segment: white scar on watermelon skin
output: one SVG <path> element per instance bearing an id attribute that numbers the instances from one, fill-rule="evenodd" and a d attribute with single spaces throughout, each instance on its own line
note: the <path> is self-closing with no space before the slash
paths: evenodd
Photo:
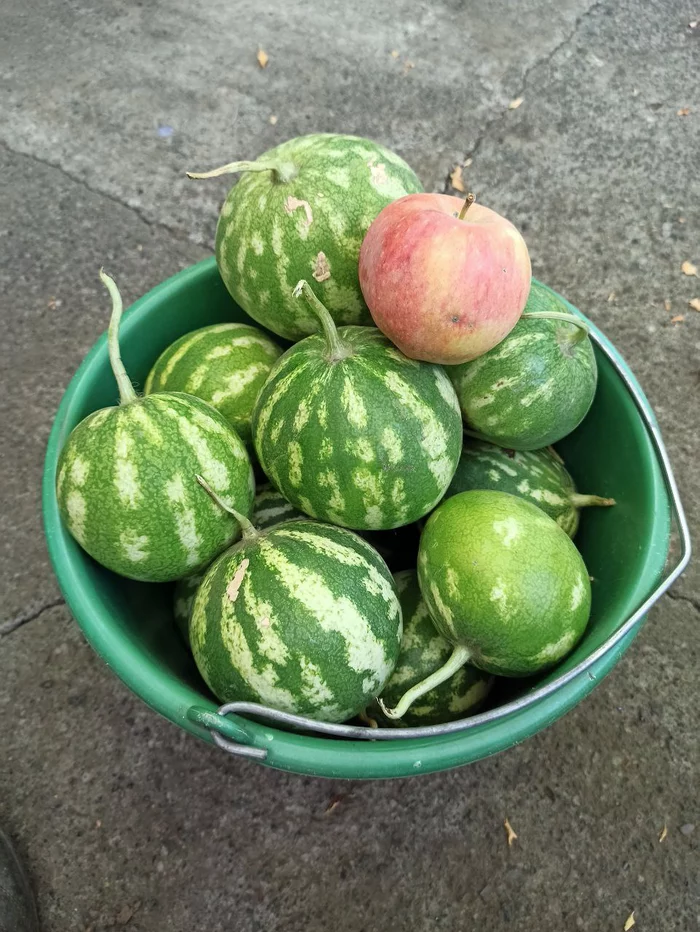
<path id="1" fill-rule="evenodd" d="M 311 260 L 312 276 L 317 282 L 321 283 L 331 278 L 331 269 L 327 257 L 323 251 L 319 251 L 319 253 Z"/>
<path id="2" fill-rule="evenodd" d="M 264 538 L 260 543 L 260 548 L 270 569 L 277 572 L 279 580 L 291 598 L 313 613 L 315 619 L 323 631 L 338 633 L 343 637 L 348 664 L 354 672 L 360 673 L 369 670 L 379 674 L 380 679 L 388 677 L 393 666 L 385 651 L 384 646 L 374 635 L 367 621 L 351 600 L 344 596 L 336 598 L 325 582 L 322 576 L 311 570 L 293 564 Z"/>
<path id="3" fill-rule="evenodd" d="M 297 222 L 296 227 L 298 233 L 302 240 L 306 240 L 308 237 L 309 230 L 313 222 L 313 215 L 311 207 L 308 201 L 289 195 L 284 202 L 284 209 L 287 214 L 293 215 L 296 210 L 302 208 L 304 212 L 304 217 Z"/>

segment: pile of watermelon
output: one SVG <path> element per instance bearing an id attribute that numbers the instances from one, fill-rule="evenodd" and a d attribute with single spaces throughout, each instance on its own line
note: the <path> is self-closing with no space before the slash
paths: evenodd
<path id="1" fill-rule="evenodd" d="M 233 321 L 188 332 L 155 359 L 142 396 L 136 393 L 121 361 L 118 331 L 123 306 L 114 280 L 100 272 L 113 302 L 107 341 L 120 404 L 93 413 L 75 428 L 60 455 L 57 496 L 66 528 L 91 557 L 117 574 L 151 583 L 175 582 L 173 637 L 183 636 L 208 687 L 220 702 L 243 700 L 332 723 L 359 717 L 373 726 L 442 724 L 471 714 L 483 705 L 496 677 L 528 677 L 556 664 L 579 642 L 589 619 L 592 585 L 574 541 L 581 507 L 614 505 L 611 499 L 579 492 L 553 445 L 577 427 L 588 412 L 596 390 L 596 361 L 586 327 L 553 292 L 531 280 L 527 247 L 512 223 L 468 198 L 424 193 L 413 170 L 393 152 L 364 138 L 323 134 L 292 139 L 251 162 L 238 162 L 198 177 L 240 172 L 221 210 L 216 237 L 217 267 L 234 300 L 258 326 Z"/>

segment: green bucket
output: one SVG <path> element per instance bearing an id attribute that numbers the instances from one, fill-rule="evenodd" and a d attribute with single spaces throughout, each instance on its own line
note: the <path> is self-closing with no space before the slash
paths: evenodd
<path id="1" fill-rule="evenodd" d="M 629 368 L 611 344 L 591 325 L 600 371 L 599 386 L 592 409 L 582 425 L 558 446 L 580 489 L 616 498 L 615 509 L 586 509 L 576 541 L 594 578 L 592 616 L 587 632 L 575 651 L 553 671 L 528 681 L 503 681 L 485 712 L 464 721 L 422 729 L 369 729 L 355 725 L 326 726 L 241 703 L 218 708 L 172 624 L 171 587 L 133 582 L 109 573 L 84 553 L 62 525 L 56 501 L 55 482 L 58 455 L 72 429 L 91 411 L 116 403 L 116 385 L 109 366 L 106 335 L 99 339 L 73 378 L 60 405 L 49 440 L 43 482 L 43 507 L 49 553 L 65 600 L 89 642 L 127 686 L 155 710 L 189 732 L 228 751 L 285 771 L 339 778 L 388 778 L 440 771 L 478 760 L 514 745 L 548 726 L 579 702 L 613 668 L 636 635 L 650 606 L 686 567 L 690 554 L 687 527 L 669 464 L 651 409 Z M 175 275 L 136 302 L 124 315 L 121 328 L 122 353 L 128 373 L 141 386 L 154 360 L 166 346 L 187 332 L 207 324 L 248 318 L 232 301 L 221 281 L 213 258 Z M 673 570 L 664 577 L 674 514 L 680 530 L 681 558 Z"/>

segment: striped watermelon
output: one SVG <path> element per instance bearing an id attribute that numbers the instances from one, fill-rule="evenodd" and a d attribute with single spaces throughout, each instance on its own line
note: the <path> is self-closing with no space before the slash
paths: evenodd
<path id="1" fill-rule="evenodd" d="M 137 398 L 121 361 L 117 336 L 123 304 L 112 278 L 100 273 L 112 296 L 113 308 L 108 337 L 110 359 L 120 392 L 121 406 L 102 409 L 88 416 L 71 433 L 60 455 L 57 472 L 57 499 L 62 517 L 70 533 L 91 556 L 108 569 L 134 579 L 155 582 L 174 580 L 205 566 L 235 538 L 239 530 L 236 520 L 216 507 L 194 480 L 198 473 L 204 474 L 224 500 L 246 514 L 250 511 L 254 493 L 252 468 L 243 443 L 222 416 L 201 400 L 178 392 Z"/>
<path id="2" fill-rule="evenodd" d="M 551 445 L 572 432 L 584 418 L 592 403 L 597 384 L 597 370 L 594 352 L 585 327 L 579 319 L 565 312 L 567 307 L 554 293 L 534 280 L 524 314 L 509 335 L 496 347 L 477 359 L 446 369 L 455 387 L 466 423 L 484 439 L 504 447 L 519 450 L 535 450 Z"/>
<path id="3" fill-rule="evenodd" d="M 537 506 L 508 493 L 481 490 L 462 493 L 445 500 L 427 520 L 421 539 L 418 563 L 419 584 L 436 629 L 453 645 L 453 652 L 443 667 L 407 691 L 392 710 L 384 710 L 390 719 L 400 718 L 417 699 L 456 673 L 468 661 L 488 673 L 514 677 L 528 676 L 554 664 L 568 654 L 583 634 L 590 613 L 591 595 L 590 580 L 581 556 L 567 534 Z"/>
<path id="4" fill-rule="evenodd" d="M 415 569 L 394 574 L 402 610 L 404 627 L 398 662 L 381 695 L 383 702 L 390 707 L 397 703 L 405 691 L 420 682 L 444 665 L 452 653 L 452 645 L 437 632 L 421 594 Z M 449 679 L 422 696 L 396 724 L 402 726 L 419 726 L 440 724 L 463 718 L 475 712 L 489 693 L 493 682 L 493 677 L 466 663 Z M 368 708 L 369 716 L 381 718 L 382 714 L 378 706 L 375 711 L 374 704 Z"/>
<path id="5" fill-rule="evenodd" d="M 381 530 L 412 523 L 432 509 L 443 496 L 454 473 L 462 446 L 462 424 L 455 392 L 441 367 L 408 359 L 374 327 L 347 327 L 336 330 L 334 323 L 306 283 L 300 282 L 294 293 L 306 295 L 310 307 L 322 323 L 326 335 L 312 335 L 289 349 L 277 363 L 260 393 L 253 415 L 253 435 L 261 467 L 285 498 L 309 516 L 356 529 Z"/>
<path id="6" fill-rule="evenodd" d="M 263 530 L 281 522 L 293 518 L 303 518 L 304 516 L 296 509 L 275 489 L 268 482 L 258 486 L 250 520 L 256 529 Z"/>
<path id="7" fill-rule="evenodd" d="M 264 530 L 291 518 L 303 518 L 302 514 L 295 509 L 269 484 L 262 484 L 258 489 L 253 504 L 250 521 L 256 530 Z M 199 573 L 178 581 L 175 586 L 173 608 L 176 625 L 189 645 L 188 625 L 192 604 L 198 588 L 205 574 Z"/>
<path id="8" fill-rule="evenodd" d="M 466 438 L 456 473 L 445 497 L 477 489 L 488 489 L 509 493 L 523 498 L 537 505 L 557 523 L 571 538 L 575 535 L 579 522 L 579 512 L 582 507 L 593 506 L 610 506 L 615 504 L 614 499 L 578 493 L 573 480 L 557 453 L 549 449 L 530 451 L 519 451 L 507 450 L 492 444 Z"/>
<path id="9" fill-rule="evenodd" d="M 402 632 L 401 609 L 393 578 L 379 555 L 358 536 L 346 530 L 302 519 L 285 521 L 261 533 L 243 522 L 244 539 L 214 561 L 197 592 L 192 609 L 189 632 L 194 658 L 205 681 L 221 702 L 244 700 L 330 722 L 340 722 L 355 716 L 380 692 L 396 664 Z"/>
<path id="10" fill-rule="evenodd" d="M 236 302 L 254 319 L 273 332 L 291 340 L 298 340 L 318 329 L 315 317 L 292 298 L 292 290 L 299 279 L 308 278 L 338 324 L 371 324 L 371 318 L 360 289 L 358 274 L 359 250 L 366 231 L 381 209 L 392 201 L 407 194 L 423 191 L 419 179 L 400 157 L 379 144 L 358 137 L 333 134 L 316 134 L 292 139 L 262 154 L 256 162 L 237 162 L 209 173 L 193 174 L 189 177 L 211 177 L 230 172 L 241 172 L 241 178 L 230 191 L 221 210 L 216 237 L 216 258 L 222 278 Z"/>
<path id="11" fill-rule="evenodd" d="M 282 353 L 282 349 L 258 328 L 239 323 L 224 323 L 202 328 L 183 336 L 168 347 L 159 357 L 148 376 L 145 385 L 145 393 L 162 392 L 186 392 L 207 402 L 219 411 L 231 424 L 248 447 L 252 448 L 250 419 L 257 395 L 274 363 Z"/>

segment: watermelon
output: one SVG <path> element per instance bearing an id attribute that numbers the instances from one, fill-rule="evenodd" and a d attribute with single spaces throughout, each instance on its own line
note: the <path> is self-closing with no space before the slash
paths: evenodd
<path id="1" fill-rule="evenodd" d="M 173 599 L 173 613 L 176 626 L 186 643 L 189 647 L 189 620 L 192 604 L 198 588 L 204 576 L 204 573 L 197 573 L 177 581 L 174 588 Z"/>
<path id="2" fill-rule="evenodd" d="M 557 523 L 571 538 L 575 535 L 579 522 L 579 512 L 582 507 L 593 506 L 611 506 L 615 504 L 614 499 L 578 493 L 573 480 L 558 454 L 550 449 L 530 451 L 519 451 L 507 450 L 490 443 L 466 438 L 456 473 L 445 497 L 477 489 L 488 489 L 509 493 L 523 498 L 537 505 Z"/>
<path id="3" fill-rule="evenodd" d="M 252 162 L 236 162 L 207 173 L 189 173 L 189 177 L 202 178 L 240 171 L 240 181 L 231 189 L 222 207 L 216 234 L 216 258 L 221 277 L 234 299 L 249 316 L 273 332 L 290 340 L 298 340 L 317 330 L 316 317 L 292 298 L 292 290 L 298 279 L 311 279 L 315 293 L 326 305 L 338 324 L 372 324 L 360 287 L 358 274 L 359 250 L 366 231 L 381 209 L 393 200 L 423 190 L 419 179 L 400 157 L 379 144 L 358 137 L 334 134 L 317 134 L 294 138 L 268 151 Z"/>
<path id="4" fill-rule="evenodd" d="M 452 653 L 452 645 L 438 633 L 430 617 L 427 606 L 421 594 L 415 570 L 405 570 L 394 575 L 403 615 L 403 635 L 397 664 L 381 695 L 384 704 L 389 707 L 396 704 L 406 690 L 417 684 L 443 666 Z M 493 678 L 470 664 L 465 664 L 448 680 L 437 686 L 421 697 L 398 723 L 387 720 L 391 725 L 422 726 L 440 724 L 459 719 L 475 712 L 487 696 L 493 683 Z M 368 708 L 369 716 L 381 718 L 381 711 L 373 705 Z"/>
<path id="5" fill-rule="evenodd" d="M 516 450 L 535 450 L 549 446 L 572 432 L 584 418 L 593 401 L 597 382 L 597 370 L 594 352 L 585 325 L 579 318 L 565 312 L 567 307 L 560 298 L 540 283 L 533 281 L 525 312 L 509 335 L 492 350 L 472 361 L 446 369 L 455 387 L 467 426 L 485 440 Z"/>
<path id="6" fill-rule="evenodd" d="M 291 518 L 300 518 L 304 516 L 296 509 L 273 487 L 268 482 L 259 486 L 254 502 L 250 520 L 256 529 L 263 530 Z"/>
<path id="7" fill-rule="evenodd" d="M 401 609 L 393 578 L 379 555 L 362 539 L 347 530 L 302 519 L 285 521 L 259 533 L 243 518 L 243 540 L 221 555 L 210 567 L 194 598 L 189 629 L 192 651 L 200 673 L 220 702 L 247 701 L 329 722 L 341 722 L 358 714 L 382 690 L 397 661 L 402 631 Z"/>
<path id="8" fill-rule="evenodd" d="M 461 493 L 445 500 L 427 521 L 421 539 L 418 563 L 418 582 L 437 630 L 453 645 L 453 653 L 442 667 L 406 692 L 394 709 L 384 712 L 392 719 L 401 718 L 414 701 L 456 673 L 468 661 L 486 672 L 509 677 L 529 676 L 557 663 L 573 648 L 582 635 L 588 621 L 591 602 L 590 580 L 582 558 L 568 535 L 536 505 L 508 493 L 480 490 Z"/>
<path id="9" fill-rule="evenodd" d="M 282 353 L 282 349 L 259 329 L 242 323 L 223 323 L 199 329 L 183 336 L 164 350 L 149 373 L 145 385 L 145 393 L 162 392 L 186 392 L 208 402 L 226 418 L 248 447 L 252 449 L 251 416 L 256 397 L 274 363 Z"/>
<path id="10" fill-rule="evenodd" d="M 325 335 L 311 335 L 288 350 L 275 365 L 259 396 L 253 415 L 253 433 L 256 451 L 263 470 L 284 497 L 308 516 L 359 530 L 385 530 L 412 523 L 431 510 L 443 496 L 456 469 L 462 443 L 462 424 L 456 395 L 442 367 L 407 359 L 376 328 L 348 326 L 337 330 L 329 314 L 305 282 L 300 282 L 294 293 L 304 296 L 322 324 Z"/>
<path id="11" fill-rule="evenodd" d="M 101 277 L 111 294 L 113 307 L 108 336 L 110 361 L 119 388 L 120 405 L 93 412 L 75 427 L 60 454 L 57 471 L 57 500 L 64 523 L 75 539 L 94 559 L 112 571 L 137 580 L 160 582 L 174 580 L 203 568 L 234 540 L 239 531 L 237 520 L 214 505 L 194 480 L 198 473 L 205 475 L 220 496 L 243 513 L 249 513 L 254 493 L 252 468 L 244 444 L 225 419 L 205 402 L 184 393 L 165 393 L 138 398 L 120 359 L 118 332 L 123 303 L 113 280 L 101 272 Z"/>

